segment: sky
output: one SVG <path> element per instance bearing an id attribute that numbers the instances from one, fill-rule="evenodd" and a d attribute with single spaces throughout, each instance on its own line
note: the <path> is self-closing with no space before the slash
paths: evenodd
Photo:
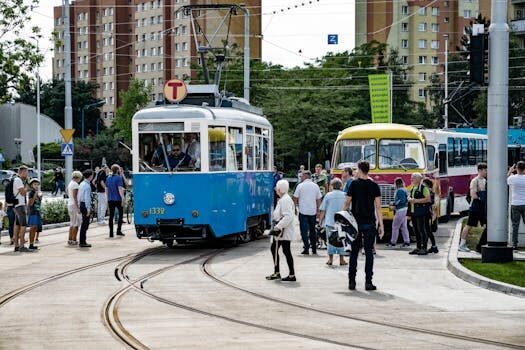
<path id="1" fill-rule="evenodd" d="M 305 63 L 313 63 L 316 58 L 321 57 L 329 51 L 336 52 L 351 50 L 354 46 L 354 0 L 262 0 L 262 7 L 263 60 L 288 67 L 301 66 Z M 43 38 L 39 41 L 40 50 L 45 56 L 45 62 L 41 65 L 40 74 L 44 81 L 52 79 L 52 61 L 53 55 L 50 34 L 53 29 L 53 7 L 62 5 L 62 0 L 40 0 L 39 7 L 33 10 L 31 23 L 26 26 L 27 30 L 26 39 L 30 36 L 29 29 L 35 24 L 42 29 Z M 328 45 L 326 37 L 330 34 L 338 34 L 338 45 Z"/>

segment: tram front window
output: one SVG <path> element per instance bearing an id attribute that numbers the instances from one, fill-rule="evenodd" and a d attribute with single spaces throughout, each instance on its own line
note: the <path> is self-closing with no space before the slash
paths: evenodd
<path id="1" fill-rule="evenodd" d="M 348 167 L 356 169 L 358 161 L 363 160 L 369 161 L 371 170 L 375 168 L 376 160 L 376 139 L 346 139 L 338 142 L 336 146 L 336 155 L 334 161 L 338 169 L 343 169 Z"/>
<path id="2" fill-rule="evenodd" d="M 171 132 L 153 132 L 149 133 L 139 133 L 139 151 L 140 171 L 145 172 L 162 172 L 185 171 L 200 171 L 200 135 L 197 133 Z"/>
<path id="3" fill-rule="evenodd" d="M 425 169 L 425 160 L 422 144 L 417 140 L 389 139 L 381 139 L 379 145 L 379 167 L 383 169 Z"/>

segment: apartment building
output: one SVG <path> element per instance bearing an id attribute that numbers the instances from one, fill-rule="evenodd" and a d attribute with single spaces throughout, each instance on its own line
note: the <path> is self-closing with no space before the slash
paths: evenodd
<path id="1" fill-rule="evenodd" d="M 445 36 L 448 36 L 448 52 L 453 53 L 460 44 L 461 38 L 464 34 L 464 28 L 480 14 L 490 20 L 490 0 L 399 0 L 380 1 L 356 2 L 356 46 L 375 40 L 386 43 L 393 48 L 397 48 L 404 64 L 410 68 L 409 73 L 403 78 L 414 83 L 410 97 L 414 100 L 429 103 L 425 89 L 430 83 L 431 75 L 443 71 L 444 65 L 445 43 Z M 516 0 L 511 3 L 525 3 L 525 0 Z M 509 20 L 513 16 L 509 10 Z"/>
<path id="2" fill-rule="evenodd" d="M 101 108 L 102 115 L 106 124 L 111 124 L 120 101 L 119 92 L 128 88 L 130 80 L 134 78 L 140 79 L 152 87 L 151 102 L 163 100 L 163 86 L 165 81 L 174 78 L 188 79 L 197 75 L 191 64 L 200 64 L 197 46 L 208 45 L 201 34 L 194 39 L 193 31 L 215 38 L 211 46 L 216 46 L 228 37 L 229 43 L 236 43 L 240 48 L 244 47 L 244 18 L 242 13 L 233 16 L 228 27 L 219 25 L 228 11 L 199 10 L 193 12 L 199 24 L 193 26 L 189 16 L 178 10 L 181 6 L 198 3 L 213 4 L 221 3 L 224 1 L 168 0 L 77 0 L 70 5 L 70 15 L 72 79 L 97 82 L 100 86 L 96 96 L 106 102 Z M 241 3 L 246 5 L 250 11 L 250 52 L 252 58 L 261 59 L 261 41 L 258 36 L 261 32 L 261 0 L 244 1 L 234 0 L 226 3 Z M 56 80 L 65 78 L 64 28 L 62 7 L 54 7 L 55 30 L 58 41 L 53 62 L 53 76 Z"/>

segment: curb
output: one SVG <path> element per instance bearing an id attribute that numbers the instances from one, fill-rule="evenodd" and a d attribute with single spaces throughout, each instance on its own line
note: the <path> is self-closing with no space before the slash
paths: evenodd
<path id="1" fill-rule="evenodd" d="M 514 296 L 525 298 L 525 288 L 490 279 L 480 275 L 464 267 L 458 260 L 457 253 L 457 247 L 459 243 L 460 234 L 462 226 L 463 218 L 461 218 L 456 225 L 449 249 L 447 264 L 447 268 L 457 277 L 477 286 L 490 290 L 495 291 Z"/>

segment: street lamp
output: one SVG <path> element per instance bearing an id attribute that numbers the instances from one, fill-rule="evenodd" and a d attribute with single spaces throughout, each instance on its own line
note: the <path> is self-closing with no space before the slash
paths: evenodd
<path id="1" fill-rule="evenodd" d="M 449 36 L 448 34 L 444 34 L 445 44 L 445 83 L 444 108 L 444 129 L 448 129 L 448 40 Z"/>
<path id="2" fill-rule="evenodd" d="M 39 63 L 37 63 L 36 72 L 37 83 L 36 90 L 36 99 L 37 121 L 37 168 L 38 180 L 41 184 L 41 128 L 40 123 L 41 125 L 40 110 L 40 82 L 39 67 Z M 37 52 L 39 53 L 39 41 L 40 35 L 37 36 L 32 36 L 30 37 L 36 41 Z"/>
<path id="3" fill-rule="evenodd" d="M 97 106 L 101 106 L 105 104 L 105 100 L 100 100 L 98 102 L 86 105 L 82 107 L 81 112 L 82 118 L 81 116 L 82 122 L 82 139 L 84 142 L 84 135 L 85 137 L 84 128 L 84 120 L 85 110 L 89 109 L 89 108 Z"/>

